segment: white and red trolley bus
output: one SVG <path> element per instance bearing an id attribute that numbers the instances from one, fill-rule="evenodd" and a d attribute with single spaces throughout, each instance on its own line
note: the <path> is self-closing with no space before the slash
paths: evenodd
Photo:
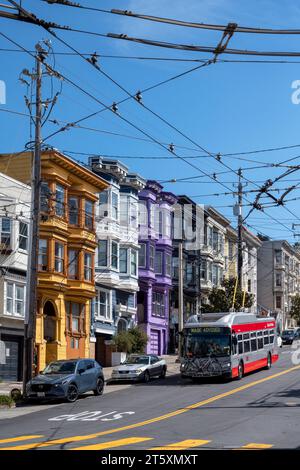
<path id="1" fill-rule="evenodd" d="M 201 314 L 201 322 L 196 315 L 189 318 L 183 329 L 183 338 L 181 352 L 181 364 L 180 368 L 182 377 L 189 377 L 193 379 L 210 376 L 222 376 L 226 378 L 234 378 L 241 379 L 245 373 L 264 368 L 271 368 L 272 364 L 278 360 L 277 331 L 275 317 L 257 317 L 256 315 L 242 312 L 224 313 Z"/>

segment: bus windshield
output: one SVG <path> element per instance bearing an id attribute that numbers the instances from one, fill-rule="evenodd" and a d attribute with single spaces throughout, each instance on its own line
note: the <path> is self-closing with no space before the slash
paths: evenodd
<path id="1" fill-rule="evenodd" d="M 187 330 L 185 335 L 184 348 L 183 352 L 185 357 L 191 357 L 230 356 L 230 349 L 231 341 L 230 330 L 225 331 L 213 332 L 206 331 L 199 328 L 199 331 Z"/>

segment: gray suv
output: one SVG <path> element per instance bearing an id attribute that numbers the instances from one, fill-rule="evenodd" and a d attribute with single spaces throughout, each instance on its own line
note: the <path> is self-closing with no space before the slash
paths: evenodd
<path id="1" fill-rule="evenodd" d="M 26 394 L 28 399 L 57 399 L 61 398 L 65 399 L 69 402 L 75 402 L 80 394 L 90 391 L 93 391 L 95 395 L 102 395 L 104 388 L 104 378 L 102 368 L 99 363 L 92 359 L 75 359 L 73 360 L 60 360 L 50 363 L 45 370 L 28 382 L 26 386 Z"/>

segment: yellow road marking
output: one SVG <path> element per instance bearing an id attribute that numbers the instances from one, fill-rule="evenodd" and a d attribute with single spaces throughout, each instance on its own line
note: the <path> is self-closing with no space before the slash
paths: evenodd
<path id="1" fill-rule="evenodd" d="M 126 438 L 103 443 L 98 443 L 98 444 L 79 447 L 70 449 L 71 450 L 99 450 L 110 449 L 115 447 L 119 447 L 133 444 L 145 441 L 151 440 L 154 438 L 139 438 L 135 437 L 137 438 Z"/>
<path id="2" fill-rule="evenodd" d="M 242 449 L 264 449 L 271 448 L 274 446 L 270 444 L 254 443 L 250 443 L 242 447 Z"/>
<path id="3" fill-rule="evenodd" d="M 44 437 L 43 435 L 23 435 L 25 436 L 21 436 L 13 438 L 9 438 L 0 440 L 0 443 L 7 443 L 11 442 L 22 441 L 39 438 Z"/>
<path id="4" fill-rule="evenodd" d="M 71 436 L 59 439 L 29 444 L 22 446 L 10 448 L 10 449 L 23 450 L 57 445 L 79 441 L 94 439 L 103 436 L 141 427 L 171 418 L 187 412 L 189 411 L 206 405 L 248 389 L 260 384 L 300 369 L 300 366 L 294 366 L 294 367 L 267 377 L 263 378 L 221 394 L 214 396 L 202 401 L 160 416 L 133 424 L 124 426 L 119 428 L 111 429 L 88 435 L 75 436 Z M 4 448 L 0 448 L 0 450 L 7 450 Z"/>
<path id="5" fill-rule="evenodd" d="M 206 440 L 185 440 L 183 441 L 182 441 L 163 446 L 150 448 L 149 450 L 183 450 L 200 446 L 204 445 L 211 442 L 212 441 Z"/>

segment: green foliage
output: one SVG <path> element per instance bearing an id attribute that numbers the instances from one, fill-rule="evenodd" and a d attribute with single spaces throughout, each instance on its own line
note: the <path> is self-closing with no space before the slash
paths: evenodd
<path id="1" fill-rule="evenodd" d="M 8 406 L 9 408 L 13 406 L 15 402 L 14 401 L 10 396 L 4 395 L 0 395 L 0 406 L 3 405 Z"/>
<path id="2" fill-rule="evenodd" d="M 123 331 L 119 333 L 113 338 L 113 342 L 118 352 L 125 352 L 129 354 L 132 353 L 143 353 L 147 344 L 148 338 L 146 334 L 143 330 L 138 327 L 134 327 L 126 331 Z"/>
<path id="3" fill-rule="evenodd" d="M 298 294 L 296 294 L 294 298 L 293 296 L 292 303 L 290 313 L 291 317 L 295 319 L 297 321 L 297 325 L 300 325 L 300 295 Z"/>
<path id="4" fill-rule="evenodd" d="M 228 312 L 232 309 L 233 305 L 234 292 L 236 283 L 236 278 L 231 278 L 229 279 L 224 279 L 222 283 L 222 288 L 213 287 L 213 288 L 209 296 L 209 304 L 204 305 L 202 310 L 204 313 L 223 312 Z M 234 305 L 234 309 L 237 311 L 241 310 L 243 303 L 243 297 L 244 293 L 238 286 L 236 293 Z M 249 308 L 253 305 L 254 299 L 254 295 L 252 294 L 246 293 L 245 298 L 244 307 Z"/>

